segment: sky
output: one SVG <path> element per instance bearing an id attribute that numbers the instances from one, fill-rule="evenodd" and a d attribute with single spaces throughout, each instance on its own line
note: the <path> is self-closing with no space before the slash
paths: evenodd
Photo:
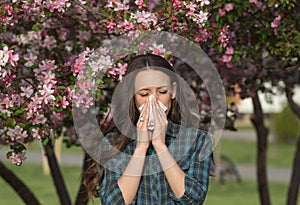
<path id="1" fill-rule="evenodd" d="M 281 111 L 284 104 L 287 103 L 285 95 L 279 95 L 273 96 L 273 100 L 272 104 L 268 103 L 265 99 L 264 94 L 260 93 L 259 96 L 262 103 L 262 107 L 264 112 L 266 113 L 275 112 L 279 112 Z M 252 102 L 250 98 L 244 99 L 246 100 L 241 101 L 240 105 L 238 105 L 238 109 L 240 113 L 252 113 L 253 109 L 253 107 Z M 295 95 L 294 93 L 293 99 L 300 104 L 300 87 L 297 87 L 295 90 Z"/>

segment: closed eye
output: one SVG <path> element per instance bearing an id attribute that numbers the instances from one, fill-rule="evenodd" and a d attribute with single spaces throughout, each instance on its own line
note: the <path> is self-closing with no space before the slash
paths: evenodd
<path id="1" fill-rule="evenodd" d="M 140 96 L 145 97 L 149 95 L 149 93 L 139 93 Z"/>
<path id="2" fill-rule="evenodd" d="M 162 90 L 158 92 L 161 94 L 165 94 L 169 91 L 166 90 Z"/>

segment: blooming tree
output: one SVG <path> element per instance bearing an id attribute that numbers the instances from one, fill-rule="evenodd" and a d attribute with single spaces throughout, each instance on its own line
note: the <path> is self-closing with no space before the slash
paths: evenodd
<path id="1" fill-rule="evenodd" d="M 300 5 L 296 1 L 274 0 L 263 1 L 257 0 L 251 0 L 247 1 L 215 1 L 214 8 L 214 12 L 217 25 L 231 25 L 228 29 L 231 38 L 225 51 L 221 56 L 213 55 L 220 60 L 215 59 L 222 74 L 224 81 L 231 85 L 235 83 L 239 86 L 241 91 L 239 93 L 242 98 L 252 97 L 254 111 L 252 121 L 256 129 L 258 142 L 258 155 L 257 159 L 258 181 L 261 204 L 271 204 L 268 190 L 266 172 L 266 154 L 268 130 L 264 124 L 264 118 L 260 102 L 258 96 L 258 92 L 262 92 L 271 98 L 274 93 L 275 88 L 286 92 L 289 101 L 292 107 L 296 107 L 291 98 L 295 85 L 299 83 L 299 66 L 300 24 L 299 17 Z M 297 151 L 295 157 L 293 180 L 291 182 L 288 198 L 288 204 L 296 204 L 299 184 L 296 179 L 299 172 L 297 163 L 299 152 Z M 232 88 L 232 92 L 236 91 Z M 294 110 L 300 110 L 295 108 Z M 298 150 L 300 149 L 298 144 Z"/>
<path id="2" fill-rule="evenodd" d="M 87 109 L 95 103 L 86 93 L 97 83 L 100 88 L 107 87 L 121 80 L 126 71 L 127 63 L 124 59 L 114 64 L 113 59 L 114 53 L 103 49 L 101 55 L 89 69 L 98 68 L 91 73 L 102 70 L 105 76 L 102 82 L 94 82 L 85 75 L 86 63 L 91 57 L 96 48 L 100 46 L 104 39 L 124 35 L 134 37 L 141 35 L 143 31 L 151 30 L 156 31 L 166 31 L 178 34 L 204 47 L 218 48 L 213 54 L 225 52 L 227 56 L 222 59 L 230 68 L 231 62 L 231 56 L 234 52 L 232 47 L 227 48 L 229 41 L 229 27 L 214 23 L 209 10 L 212 6 L 210 1 L 206 0 L 186 1 L 173 0 L 160 2 L 155 0 L 147 1 L 138 0 L 134 1 L 123 1 L 115 0 L 101 1 L 91 0 L 87 1 L 79 0 L 70 1 L 66 0 L 36 0 L 24 1 L 15 0 L 11 1 L 1 1 L 0 6 L 1 38 L 0 53 L 0 85 L 1 89 L 0 126 L 1 142 L 11 147 L 7 156 L 14 164 L 21 165 L 26 158 L 26 143 L 35 140 L 43 142 L 49 162 L 62 204 L 71 204 L 63 184 L 57 183 L 62 180 L 60 173 L 55 168 L 57 164 L 51 153 L 52 147 L 53 134 L 61 132 L 63 127 L 72 127 L 71 102 L 75 102 L 74 107 L 84 104 Z M 171 55 L 159 44 L 153 44 L 150 52 L 167 57 Z M 198 98 L 208 98 L 204 90 Z M 106 110 L 104 106 L 99 109 L 102 115 Z M 144 45 L 140 44 L 136 52 L 137 54 Z M 106 101 L 105 96 L 99 95 L 101 101 Z M 77 141 L 73 136 L 72 140 Z M 78 92 L 78 88 L 83 92 Z"/>

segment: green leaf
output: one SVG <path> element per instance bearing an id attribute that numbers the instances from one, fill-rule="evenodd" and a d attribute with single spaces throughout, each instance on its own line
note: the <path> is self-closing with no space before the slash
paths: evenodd
<path id="1" fill-rule="evenodd" d="M 276 0 L 268 0 L 268 7 L 273 7 L 276 2 Z"/>
<path id="2" fill-rule="evenodd" d="M 25 128 L 26 126 L 26 124 L 24 123 L 18 123 L 18 126 L 22 128 Z"/>
<path id="3" fill-rule="evenodd" d="M 8 159 L 11 157 L 13 152 L 12 151 L 8 151 L 10 152 L 7 152 L 6 157 Z"/>
<path id="4" fill-rule="evenodd" d="M 44 146 L 47 145 L 48 141 L 49 141 L 48 137 L 46 137 L 42 139 L 42 143 Z"/>
<path id="5" fill-rule="evenodd" d="M 7 122 L 7 125 L 12 128 L 14 128 L 16 124 L 16 121 L 14 119 L 10 118 L 9 118 Z"/>
<path id="6" fill-rule="evenodd" d="M 4 113 L 0 113 L 1 118 L 5 121 L 7 120 L 7 115 Z"/>
<path id="7" fill-rule="evenodd" d="M 32 27 L 32 30 L 35 31 L 39 31 L 40 29 L 40 28 L 38 24 L 34 24 Z"/>
<path id="8" fill-rule="evenodd" d="M 23 109 L 17 109 L 14 113 L 15 116 L 19 116 L 23 114 Z"/>
<path id="9" fill-rule="evenodd" d="M 6 33 L 7 31 L 7 26 L 6 25 L 2 25 L 2 27 L 1 28 L 3 33 Z"/>

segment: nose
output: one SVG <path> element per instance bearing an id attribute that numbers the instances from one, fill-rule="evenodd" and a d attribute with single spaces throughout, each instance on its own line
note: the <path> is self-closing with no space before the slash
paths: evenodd
<path id="1" fill-rule="evenodd" d="M 152 90 L 151 95 L 153 95 L 153 100 L 155 100 L 159 98 L 158 92 L 157 91 L 153 91 Z"/>

